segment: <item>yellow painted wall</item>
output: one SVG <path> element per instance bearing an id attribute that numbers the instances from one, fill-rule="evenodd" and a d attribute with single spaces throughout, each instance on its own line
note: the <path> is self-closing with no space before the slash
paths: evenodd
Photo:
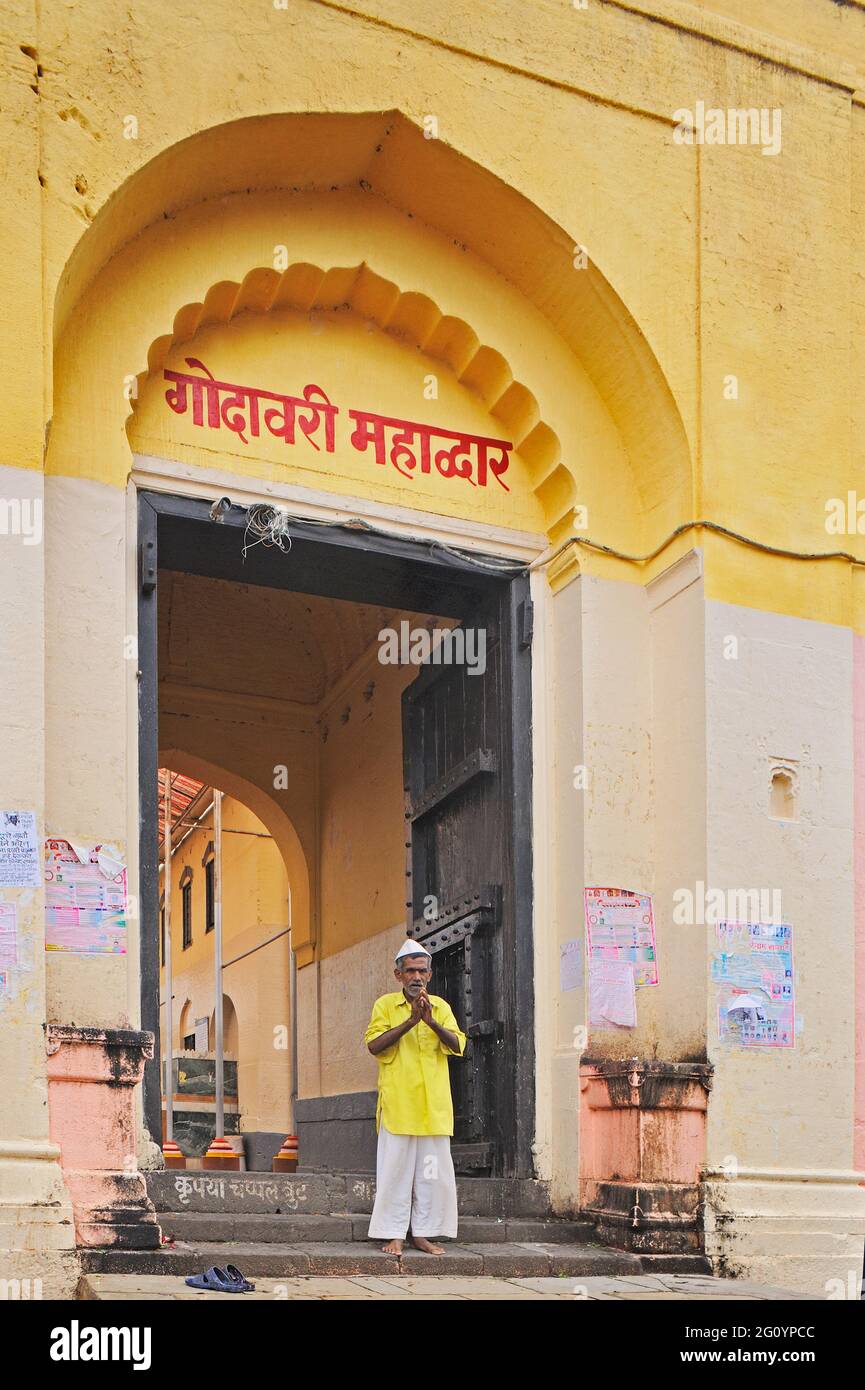
<path id="1" fill-rule="evenodd" d="M 443 7 L 423 16 L 403 0 L 380 0 L 345 10 L 289 0 L 285 8 L 213 4 L 203 24 L 198 6 L 150 1 L 145 26 L 102 5 L 75 12 L 20 4 L 7 30 L 6 116 L 25 188 L 6 224 L 9 323 L 45 318 L 46 340 L 57 333 L 57 364 L 39 356 L 33 334 L 8 357 L 13 406 L 4 420 L 5 458 L 40 468 L 45 425 L 52 418 L 51 471 L 123 481 L 130 463 L 121 434 L 123 377 L 142 371 L 150 345 L 173 330 L 175 316 L 215 285 L 271 266 L 274 245 L 324 268 L 369 265 L 402 291 L 425 294 L 506 358 L 558 438 L 565 467 L 590 500 L 590 536 L 630 554 L 701 514 L 765 541 L 807 551 L 831 549 L 824 527 L 823 497 L 841 495 L 862 471 L 861 433 L 851 431 L 855 370 L 849 344 L 861 337 L 862 298 L 854 251 L 861 221 L 862 170 L 827 181 L 826 170 L 847 169 L 857 141 L 865 37 L 859 12 L 842 16 L 830 0 L 783 15 L 771 4 L 650 5 L 535 6 L 530 27 L 520 6 Z M 830 568 L 774 559 L 771 568 L 725 541 L 706 571 L 709 594 L 738 601 L 737 571 L 747 564 L 762 607 L 850 623 L 853 599 L 825 577 Z M 675 145 L 673 113 L 698 95 L 707 102 L 781 108 L 787 115 L 782 152 Z M 525 329 L 537 312 L 572 349 L 613 416 L 635 475 L 628 482 L 615 442 L 574 416 L 579 443 L 565 429 L 575 390 L 557 391 L 553 359 Z M 332 188 L 405 222 L 431 223 L 468 268 L 476 255 L 508 279 L 494 296 L 392 232 L 372 236 L 323 195 Z M 426 141 L 396 117 L 359 119 L 294 137 L 280 113 L 401 111 L 416 127 L 435 114 L 439 139 Z M 606 513 L 598 473 L 609 486 L 643 492 L 642 527 L 630 505 Z M 304 194 L 262 199 L 260 189 L 317 189 L 316 227 L 304 227 Z M 511 284 L 528 300 L 514 354 L 511 314 L 502 312 Z M 238 198 L 250 216 L 246 243 L 231 221 Z M 729 372 L 740 377 L 739 399 L 724 400 L 721 384 Z M 588 273 L 572 269 L 577 242 L 591 252 Z M 800 275 L 802 246 L 821 247 Z M 29 269 L 41 243 L 45 273 Z M 861 536 L 843 547 L 862 556 Z"/>
<path id="2" fill-rule="evenodd" d="M 325 958 L 373 936 L 405 920 L 405 834 L 400 693 L 417 672 L 413 667 L 383 666 L 375 660 L 331 706 L 325 716 L 329 736 L 321 748 L 320 783 L 321 958 Z M 364 693 L 372 681 L 375 688 L 367 699 Z"/>
<path id="3" fill-rule="evenodd" d="M 12 0 L 0 21 L 4 204 L 0 225 L 0 350 L 6 402 L 0 421 L 2 495 L 46 494 L 45 546 L 0 537 L 0 609 L 12 662 L 0 709 L 7 802 L 36 808 L 42 831 L 123 843 L 137 883 L 136 669 L 123 650 L 135 627 L 135 500 L 127 493 L 135 448 L 165 451 L 180 464 L 186 488 L 215 487 L 218 473 L 258 491 L 280 481 L 417 507 L 419 489 L 386 477 L 366 486 L 365 457 L 339 449 L 334 470 L 203 445 L 159 416 L 158 370 L 195 345 L 256 380 L 317 380 L 349 402 L 422 418 L 420 384 L 431 366 L 443 379 L 436 411 L 508 426 L 520 449 L 514 494 L 461 500 L 438 482 L 422 494 L 431 516 L 547 531 L 556 545 L 572 537 L 571 508 L 587 506 L 586 538 L 646 563 L 575 545 L 550 570 L 554 587 L 581 573 L 642 584 L 698 544 L 707 599 L 865 632 L 865 536 L 826 533 L 825 501 L 865 487 L 863 412 L 865 11 L 828 0 L 713 0 L 610 0 L 581 9 L 553 0 L 493 0 L 419 7 L 408 0 L 267 4 L 265 0 L 147 0 L 124 11 L 105 3 L 73 7 Z M 138 1009 L 138 925 L 132 920 L 127 961 L 42 960 L 39 894 L 21 908 L 25 937 L 39 963 L 4 1018 L 16 1024 L 10 1074 L 38 1079 L 15 1092 L 10 1112 L 29 1144 L 47 1143 L 42 1017 L 134 1025 Z M 317 825 L 267 796 L 273 759 L 252 720 L 226 742 L 226 787 L 242 787 L 285 853 L 311 960 Z M 697 101 L 782 110 L 783 151 L 676 145 L 674 112 Z M 273 278 L 275 247 L 322 272 L 307 297 L 266 312 Z M 707 530 L 672 531 L 704 519 L 775 547 L 817 555 L 840 548 L 856 557 L 819 561 L 768 554 Z M 206 705 L 214 726 L 186 756 L 189 771 L 216 765 L 227 712 Z M 166 710 L 163 747 L 184 748 L 185 709 Z M 18 1202 L 23 1185 L 0 1161 L 0 1196 Z M 150 367 L 132 425 L 127 390 Z M 302 762 L 306 735 L 292 728 L 282 742 Z M 588 249 L 587 269 L 574 267 L 575 245 Z M 390 320 L 388 295 L 407 312 Z M 439 138 L 423 139 L 430 114 Z"/>

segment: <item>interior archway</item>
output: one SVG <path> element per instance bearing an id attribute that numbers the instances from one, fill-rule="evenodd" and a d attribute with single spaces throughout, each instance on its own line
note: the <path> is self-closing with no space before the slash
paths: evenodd
<path id="1" fill-rule="evenodd" d="M 214 786 L 248 806 L 266 827 L 280 850 L 285 863 L 291 891 L 293 946 L 297 949 L 305 944 L 311 944 L 313 923 L 310 914 L 310 877 L 306 855 L 293 823 L 273 798 L 259 786 L 231 768 L 220 766 L 203 757 L 176 747 L 160 749 L 159 763 L 207 785 Z"/>
<path id="2" fill-rule="evenodd" d="M 190 1026 L 193 1021 L 191 1015 L 191 1001 L 187 998 L 181 1009 L 178 1025 L 178 1047 L 183 1050 L 185 1037 L 190 1034 L 191 1030 Z"/>
<path id="3" fill-rule="evenodd" d="M 231 997 L 223 992 L 223 1027 L 224 1049 L 225 1054 L 236 1060 L 240 1058 L 240 1031 L 237 1013 Z M 209 1042 L 212 1050 L 215 1046 L 215 1010 L 211 1015 L 209 1027 Z"/>
<path id="4" fill-rule="evenodd" d="M 172 901 L 172 944 L 170 974 L 164 964 L 160 976 L 160 994 L 163 1004 L 160 1019 L 161 1051 L 166 1054 L 168 988 L 175 1003 L 170 1037 L 175 1085 L 172 1100 L 172 1135 L 188 1158 L 198 1160 L 213 1137 L 216 1053 L 224 1058 L 224 1133 L 254 1135 L 290 1127 L 292 1053 L 290 1007 L 292 969 L 289 942 L 291 895 L 283 853 L 263 822 L 238 795 L 221 790 L 219 889 L 213 871 L 216 844 L 213 778 L 206 782 L 171 766 L 171 876 L 162 846 L 163 879 Z M 214 979 L 217 939 L 220 943 L 223 1016 L 220 1050 L 215 1032 Z M 162 1087 L 163 1122 L 168 1133 L 165 1082 Z M 216 905 L 221 907 L 221 933 L 216 932 Z M 159 779 L 164 790 L 169 779 L 164 772 Z M 150 936 L 144 949 L 153 952 Z"/>

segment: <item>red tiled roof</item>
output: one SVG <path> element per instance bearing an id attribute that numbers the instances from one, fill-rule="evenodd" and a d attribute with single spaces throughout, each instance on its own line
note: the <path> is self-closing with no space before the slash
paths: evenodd
<path id="1" fill-rule="evenodd" d="M 159 844 L 163 842 L 165 833 L 164 814 L 164 804 L 166 777 L 171 777 L 171 815 L 173 835 L 179 822 L 202 789 L 203 784 L 185 775 L 160 768 L 158 774 L 159 818 Z"/>

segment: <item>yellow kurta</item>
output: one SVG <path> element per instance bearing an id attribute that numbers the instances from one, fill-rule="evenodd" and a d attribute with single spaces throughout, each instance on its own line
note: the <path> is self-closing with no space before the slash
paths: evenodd
<path id="1" fill-rule="evenodd" d="M 451 1055 L 463 1056 L 467 1038 L 459 1028 L 451 1008 L 443 998 L 429 995 L 434 1021 L 456 1035 L 460 1043 L 459 1053 L 453 1053 L 442 1043 L 434 1031 L 422 1020 L 395 1044 L 378 1054 L 379 1072 L 376 1129 L 383 1123 L 390 1133 L 409 1135 L 453 1135 L 453 1110 L 447 1057 Z M 410 1005 L 401 991 L 385 995 L 376 1000 L 365 1036 L 366 1044 L 404 1022 L 410 1014 Z"/>

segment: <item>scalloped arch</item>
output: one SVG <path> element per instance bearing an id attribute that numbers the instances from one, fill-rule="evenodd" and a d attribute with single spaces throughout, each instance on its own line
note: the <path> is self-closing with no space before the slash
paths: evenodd
<path id="1" fill-rule="evenodd" d="M 489 395 L 494 411 L 514 432 L 547 518 L 554 543 L 570 532 L 574 489 L 606 519 L 606 535 L 631 551 L 650 550 L 693 515 L 697 483 L 698 391 L 690 363 L 671 355 L 662 317 L 639 322 L 613 283 L 614 275 L 636 284 L 624 264 L 646 254 L 643 241 L 605 237 L 609 195 L 585 202 L 578 226 L 567 226 L 543 207 L 529 169 L 511 162 L 506 141 L 495 172 L 486 164 L 494 152 L 479 144 L 471 127 L 452 132 L 467 148 L 431 139 L 401 111 L 320 111 L 251 114 L 187 134 L 122 176 L 63 266 L 54 301 L 54 412 L 46 468 L 124 485 L 129 470 L 128 439 L 122 433 L 129 402 L 118 391 L 116 403 L 100 385 L 98 404 L 80 391 L 80 363 L 94 382 L 106 381 L 121 360 L 133 371 L 147 343 L 187 335 L 211 313 L 228 318 L 243 308 L 264 313 L 293 275 L 260 268 L 277 236 L 254 240 L 274 210 L 300 215 L 296 274 L 311 276 L 310 303 L 318 295 L 339 306 L 351 292 L 353 313 L 378 312 L 392 335 L 404 328 L 453 369 L 466 387 Z M 478 297 L 467 275 L 457 275 L 465 296 L 451 302 L 439 272 L 423 283 L 412 262 L 412 247 L 436 243 L 478 260 Z M 536 367 L 520 335 L 519 309 L 502 325 L 480 283 L 484 276 L 497 276 L 526 309 L 525 324 L 550 329 L 551 355 Z M 598 404 L 591 438 L 577 436 L 576 404 Z M 213 275 L 195 268 L 197 246 L 206 244 Z M 557 433 L 535 413 L 538 400 L 550 419 L 555 399 Z M 575 268 L 575 245 L 594 248 L 586 264 Z M 583 373 L 569 381 L 567 355 L 571 354 Z M 381 244 L 369 239 L 379 225 L 389 229 Z M 500 330 L 508 361 L 491 345 Z M 550 190 L 550 205 L 563 212 L 558 190 Z M 554 360 L 553 393 L 546 392 L 547 371 Z M 197 294 L 211 279 L 217 281 L 198 304 Z M 224 241 L 219 230 L 228 218 L 231 234 Z"/>
<path id="2" fill-rule="evenodd" d="M 534 492 L 541 507 L 548 531 L 570 520 L 576 493 L 576 481 L 562 459 L 562 445 L 557 433 L 541 417 L 538 401 L 528 386 L 516 379 L 505 357 L 492 346 L 482 343 L 470 324 L 460 317 L 444 313 L 429 296 L 413 290 L 405 290 L 375 272 L 366 261 L 351 267 L 322 268 L 307 262 L 295 262 L 281 272 L 268 267 L 254 267 L 241 282 L 219 280 L 210 287 L 201 302 L 187 303 L 175 315 L 172 331 L 156 338 L 148 348 L 146 369 L 137 375 L 138 397 L 150 378 L 161 372 L 173 348 L 194 338 L 201 329 L 229 324 L 240 314 L 266 314 L 272 311 L 350 311 L 413 349 L 444 365 L 459 383 L 478 397 L 489 414 L 504 426 L 530 472 Z"/>

